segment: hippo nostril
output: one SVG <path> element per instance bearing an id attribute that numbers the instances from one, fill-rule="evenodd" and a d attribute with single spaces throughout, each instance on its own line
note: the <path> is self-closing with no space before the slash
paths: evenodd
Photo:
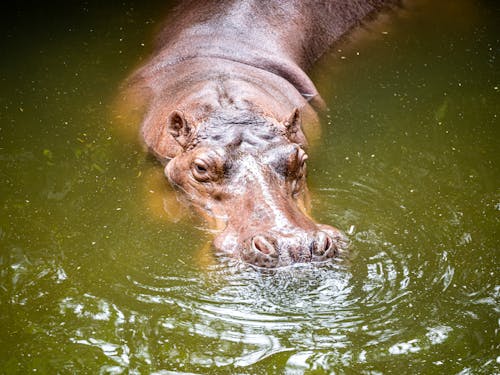
<path id="1" fill-rule="evenodd" d="M 323 256 L 332 246 L 332 240 L 325 232 L 321 231 L 318 234 L 313 246 L 313 253 L 318 256 Z"/>
<path id="2" fill-rule="evenodd" d="M 252 240 L 252 248 L 257 251 L 262 253 L 268 255 L 274 254 L 276 252 L 274 247 L 267 239 L 262 236 L 258 235 L 259 236 L 255 236 Z"/>

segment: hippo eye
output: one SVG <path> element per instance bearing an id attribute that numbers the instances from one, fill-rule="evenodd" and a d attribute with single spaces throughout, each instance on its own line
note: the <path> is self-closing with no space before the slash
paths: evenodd
<path id="1" fill-rule="evenodd" d="M 308 156 L 303 149 L 298 149 L 296 156 L 295 169 L 296 167 L 297 174 L 300 179 L 304 173 L 305 165 L 308 158 Z"/>
<path id="2" fill-rule="evenodd" d="M 298 179 L 302 178 L 305 174 L 305 166 L 308 156 L 304 150 L 299 147 L 294 147 L 292 152 L 289 153 L 285 160 L 286 161 L 282 168 L 283 168 L 283 172 L 287 178 L 292 179 Z"/>
<path id="3" fill-rule="evenodd" d="M 195 164 L 196 171 L 199 173 L 205 173 L 207 172 L 207 168 L 204 166 L 199 164 Z"/>
<path id="4" fill-rule="evenodd" d="M 192 172 L 193 170 L 193 176 L 199 181 L 205 181 L 209 180 L 210 176 L 209 175 L 209 168 L 206 162 L 200 159 L 196 159 L 193 163 Z"/>
<path id="5" fill-rule="evenodd" d="M 299 165 L 300 167 L 304 167 L 305 163 L 308 158 L 308 156 L 303 149 L 299 149 L 297 156 L 298 158 Z"/>

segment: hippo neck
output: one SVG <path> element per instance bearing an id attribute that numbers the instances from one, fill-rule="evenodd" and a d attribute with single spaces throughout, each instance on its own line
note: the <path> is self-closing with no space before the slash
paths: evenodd
<path id="1" fill-rule="evenodd" d="M 248 53 L 244 55 L 238 54 L 232 54 L 225 51 L 219 46 L 211 46 L 202 41 L 198 44 L 191 42 L 190 44 L 192 49 L 188 52 L 184 50 L 177 53 L 167 50 L 160 54 L 154 67 L 156 72 L 168 70 L 174 65 L 185 63 L 189 64 L 192 59 L 206 59 L 207 62 L 212 61 L 235 63 L 241 64 L 273 74 L 289 82 L 302 97 L 308 101 L 314 106 L 322 108 L 323 104 L 315 86 L 307 75 L 297 64 L 285 57 L 281 56 L 269 56 L 261 57 L 253 53 Z"/>

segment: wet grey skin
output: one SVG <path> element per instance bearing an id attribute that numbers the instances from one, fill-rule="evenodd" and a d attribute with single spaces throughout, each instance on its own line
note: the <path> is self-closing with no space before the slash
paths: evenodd
<path id="1" fill-rule="evenodd" d="M 235 113 L 221 112 L 198 126 L 188 142 L 184 152 L 172 159 L 165 168 L 165 174 L 172 185 L 185 194 L 192 204 L 220 222 L 224 230 L 215 238 L 214 245 L 220 251 L 257 267 L 274 268 L 298 263 L 325 262 L 337 256 L 347 245 L 347 239 L 338 229 L 327 225 L 315 223 L 302 209 L 306 195 L 306 161 L 308 157 L 302 145 L 292 142 L 284 131 L 271 119 L 245 111 Z M 172 128 L 188 126 L 180 113 L 175 113 L 171 119 Z"/>

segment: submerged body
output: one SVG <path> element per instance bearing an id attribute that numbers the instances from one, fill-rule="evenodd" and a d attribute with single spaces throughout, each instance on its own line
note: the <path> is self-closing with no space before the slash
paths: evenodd
<path id="1" fill-rule="evenodd" d="M 226 253 L 258 266 L 275 267 L 298 262 L 324 261 L 336 256 L 345 243 L 343 235 L 331 226 L 315 223 L 306 213 L 306 140 L 302 126 L 318 126 L 315 109 L 322 106 L 322 100 L 305 72 L 328 47 L 367 17 L 376 13 L 386 2 L 382 0 L 306 1 L 223 0 L 219 1 L 187 1 L 175 10 L 158 38 L 156 49 L 152 56 L 129 80 L 129 87 L 147 100 L 147 108 L 142 126 L 142 136 L 150 151 L 166 165 L 165 173 L 171 184 L 184 194 L 194 206 L 216 219 L 222 231 L 214 241 L 216 247 Z"/>

